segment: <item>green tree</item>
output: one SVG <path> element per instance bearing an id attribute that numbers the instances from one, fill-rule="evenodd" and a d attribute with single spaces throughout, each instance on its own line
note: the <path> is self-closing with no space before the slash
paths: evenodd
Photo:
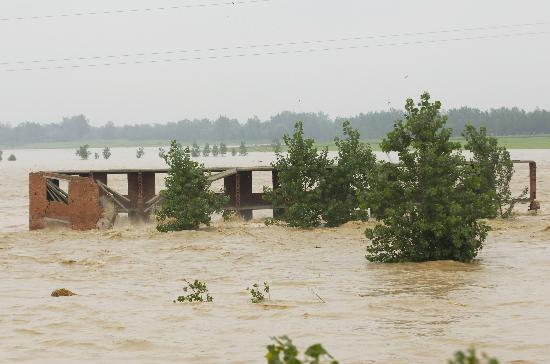
<path id="1" fill-rule="evenodd" d="M 246 156 L 248 153 L 248 149 L 244 141 L 241 141 L 241 143 L 239 147 L 239 155 L 242 156 Z"/>
<path id="2" fill-rule="evenodd" d="M 3 152 L 4 151 L 0 150 L 0 161 L 2 161 Z"/>
<path id="3" fill-rule="evenodd" d="M 87 144 L 83 145 L 82 145 L 77 149 L 75 154 L 78 156 L 83 160 L 87 160 L 91 154 L 91 153 L 89 150 L 89 145 Z"/>
<path id="4" fill-rule="evenodd" d="M 360 205 L 360 201 L 365 191 L 371 189 L 377 172 L 376 158 L 369 144 L 360 142 L 360 135 L 358 130 L 351 127 L 350 122 L 346 121 L 343 126 L 344 139 L 335 138 L 335 142 L 338 149 L 337 164 L 330 170 L 328 178 L 324 179 L 321 185 L 322 199 L 324 205 L 323 218 L 328 226 L 338 226 L 349 221 L 368 221 L 368 208 L 366 204 Z"/>
<path id="5" fill-rule="evenodd" d="M 469 123 L 462 134 L 466 141 L 465 149 L 470 151 L 473 155 L 473 161 L 479 165 L 480 179 L 480 184 L 479 193 L 487 195 L 488 204 L 482 205 L 481 216 L 490 218 L 494 217 L 498 214 L 502 217 L 508 217 L 511 215 L 516 202 L 524 196 L 513 198 L 510 184 L 514 171 L 514 167 L 509 153 L 505 147 L 498 146 L 498 140 L 493 137 L 487 136 L 486 128 L 482 127 L 478 130 Z M 522 194 L 526 195 L 527 191 Z"/>
<path id="6" fill-rule="evenodd" d="M 231 150 L 231 154 L 232 156 L 236 156 L 237 154 L 237 150 L 234 146 Z"/>
<path id="7" fill-rule="evenodd" d="M 143 147 L 141 146 L 137 148 L 136 153 L 136 158 L 140 159 L 144 156 L 145 152 Z"/>
<path id="8" fill-rule="evenodd" d="M 158 154 L 159 158 L 164 159 L 164 156 L 166 152 L 164 148 L 163 147 L 159 147 L 158 150 Z"/>
<path id="9" fill-rule="evenodd" d="M 215 144 L 212 148 L 212 155 L 216 157 L 217 156 L 219 155 L 219 149 L 218 145 Z"/>
<path id="10" fill-rule="evenodd" d="M 104 159 L 108 160 L 111 156 L 111 152 L 109 147 L 105 147 L 102 152 L 103 156 Z"/>
<path id="11" fill-rule="evenodd" d="M 197 158 L 195 157 L 199 157 L 201 154 L 201 149 L 199 145 L 195 142 L 192 147 L 191 152 L 191 156 Z"/>
<path id="12" fill-rule="evenodd" d="M 211 151 L 211 149 L 209 143 L 206 143 L 203 149 L 202 153 L 204 157 L 208 157 L 210 155 Z"/>
<path id="13" fill-rule="evenodd" d="M 499 364 L 498 360 L 494 358 L 489 358 L 486 354 L 482 354 L 481 359 L 477 354 L 475 348 L 469 348 L 466 352 L 460 351 L 456 352 L 453 359 L 449 360 L 447 364 Z"/>
<path id="14" fill-rule="evenodd" d="M 16 156 L 14 154 L 10 154 L 10 156 L 6 159 L 9 161 L 16 161 Z"/>
<path id="15" fill-rule="evenodd" d="M 225 143 L 220 143 L 220 146 L 219 151 L 221 155 L 221 156 L 225 156 L 227 153 L 227 147 Z"/>
<path id="16" fill-rule="evenodd" d="M 162 232 L 197 229 L 201 224 L 209 225 L 211 221 L 211 214 L 222 212 L 223 208 L 228 202 L 228 198 L 210 190 L 211 182 L 203 172 L 204 166 L 191 160 L 190 151 L 188 147 L 184 149 L 176 141 L 172 141 L 170 149 L 166 154 L 164 158 L 169 167 L 168 175 L 165 180 L 166 189 L 161 192 L 162 201 L 160 209 L 157 213 L 158 224 L 156 229 Z"/>
<path id="17" fill-rule="evenodd" d="M 478 221 L 479 211 L 485 202 L 483 197 L 477 191 L 480 185 L 479 176 L 475 171 L 475 166 L 469 165 L 461 153 L 461 144 L 449 141 L 453 130 L 445 128 L 446 118 L 440 114 L 441 104 L 438 100 L 432 104 L 429 93 L 423 93 L 420 104 L 416 105 L 412 99 L 407 100 L 405 119 L 397 122 L 394 129 L 381 143 L 381 148 L 385 153 L 398 152 L 400 163 L 392 167 L 391 174 L 394 178 L 388 179 L 381 190 L 366 192 L 383 195 L 389 206 L 382 217 L 378 217 L 385 223 L 366 230 L 366 236 L 371 240 L 371 244 L 367 249 L 367 259 L 378 262 L 393 262 L 443 260 L 471 261 L 482 247 L 482 243 L 486 237 L 488 228 L 484 223 Z"/>
<path id="18" fill-rule="evenodd" d="M 268 352 L 265 356 L 268 364 L 318 364 L 322 363 L 337 364 L 339 363 L 325 350 L 321 344 L 316 344 L 311 346 L 305 351 L 303 360 L 299 360 L 299 351 L 288 336 L 282 336 L 277 338 L 273 337 L 274 344 L 268 345 L 267 348 Z"/>
<path id="19" fill-rule="evenodd" d="M 287 222 L 292 227 L 312 227 L 320 225 L 323 211 L 323 205 L 320 186 L 324 183 L 331 162 L 328 158 L 326 149 L 320 152 L 314 146 L 314 139 L 304 138 L 303 123 L 297 121 L 292 138 L 285 134 L 284 142 L 288 149 L 287 155 L 277 154 L 277 160 L 271 164 L 278 171 L 279 187 L 273 190 L 265 188 L 266 199 L 271 202 L 274 207 L 286 206 L 283 214 L 279 218 Z"/>

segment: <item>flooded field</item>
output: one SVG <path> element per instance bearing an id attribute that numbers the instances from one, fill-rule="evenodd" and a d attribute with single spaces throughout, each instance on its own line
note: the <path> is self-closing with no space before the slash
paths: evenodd
<path id="1" fill-rule="evenodd" d="M 35 170 L 114 168 L 156 168 L 164 166 L 155 149 L 146 149 L 144 160 L 135 159 L 135 149 L 113 149 L 112 160 L 79 161 L 72 150 L 15 150 L 18 162 L 0 162 L 0 362 L 73 363 L 150 363 L 161 362 L 188 363 L 261 363 L 271 336 L 288 335 L 301 347 L 320 342 L 342 363 L 444 363 L 456 351 L 472 344 L 507 363 L 546 363 L 550 361 L 550 218 L 550 150 L 512 150 L 513 159 L 532 159 L 538 162 L 538 196 L 542 209 L 536 216 L 526 212 L 527 204 L 519 205 L 514 219 L 490 221 L 493 228 L 478 259 L 472 265 L 445 261 L 419 264 L 371 264 L 364 258 L 367 241 L 363 233 L 367 223 L 350 223 L 337 229 L 294 229 L 264 225 L 260 213 L 254 221 L 215 222 L 212 227 L 198 231 L 160 234 L 151 226 L 129 226 L 123 217 L 113 231 L 75 232 L 57 228 L 28 233 L 28 171 Z M 171 301 L 181 294 L 185 279 L 205 280 L 215 301 L 210 304 L 175 304 Z M 269 153 L 252 153 L 246 157 L 203 158 L 206 165 L 267 165 L 274 157 Z M 263 304 L 249 304 L 248 285 L 269 281 L 272 299 Z M 529 183 L 527 166 L 520 166 L 513 180 L 516 194 Z M 52 298 L 50 292 L 65 287 L 78 294 L 68 298 Z M 109 183 L 124 193 L 124 180 L 112 179 Z M 258 176 L 256 190 L 270 178 Z"/>

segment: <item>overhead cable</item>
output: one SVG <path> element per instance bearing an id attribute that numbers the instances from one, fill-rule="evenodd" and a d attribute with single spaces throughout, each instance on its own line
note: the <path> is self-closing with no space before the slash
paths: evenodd
<path id="1" fill-rule="evenodd" d="M 159 7 L 124 9 L 120 9 L 100 11 L 91 11 L 68 13 L 19 17 L 10 17 L 0 18 L 0 22 L 2 22 L 36 20 L 40 20 L 56 18 L 79 17 L 87 16 L 108 15 L 114 15 L 145 12 L 166 11 L 183 9 L 215 7 L 244 5 L 270 2 L 275 0 L 238 0 L 234 1 L 227 1 L 211 3 L 206 3 L 190 4 Z"/>
<path id="2" fill-rule="evenodd" d="M 0 62 L 1 66 L 44 63 L 88 61 L 95 60 L 115 58 L 121 58 L 168 55 L 182 53 L 189 53 L 212 52 L 277 47 L 307 45 L 365 40 L 419 36 L 445 34 L 462 32 L 483 31 L 516 28 L 532 27 L 544 25 L 550 25 L 550 21 L 545 22 L 496 25 L 473 27 L 443 29 L 430 31 L 418 32 L 410 32 L 387 34 L 358 36 L 328 39 L 285 42 L 259 44 L 243 45 L 228 47 L 186 49 L 174 50 L 167 50 L 148 52 L 124 53 L 118 54 L 87 56 L 60 58 L 37 59 L 33 60 L 5 61 Z"/>
<path id="3" fill-rule="evenodd" d="M 261 56 L 270 55 L 280 55 L 321 52 L 372 48 L 393 47 L 445 43 L 461 41 L 481 40 L 529 36 L 536 35 L 548 35 L 548 31 L 533 32 L 513 33 L 466 37 L 441 39 L 421 40 L 402 42 L 372 44 L 331 47 L 288 50 L 265 52 L 231 54 L 178 58 L 147 60 L 133 60 L 102 63 L 62 65 L 39 67 L 4 69 L 7 72 L 46 70 L 69 69 L 117 66 L 163 63 L 168 63 L 190 61 L 210 60 L 236 58 Z"/>

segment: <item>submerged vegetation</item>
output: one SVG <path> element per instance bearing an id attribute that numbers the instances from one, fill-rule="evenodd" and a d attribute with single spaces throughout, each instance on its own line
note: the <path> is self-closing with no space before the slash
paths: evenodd
<path id="1" fill-rule="evenodd" d="M 327 171 L 327 176 L 321 183 L 321 190 L 323 209 L 321 216 L 328 227 L 338 226 L 350 221 L 368 221 L 368 203 L 361 195 L 364 191 L 373 190 L 373 182 L 378 169 L 376 162 L 376 157 L 367 143 L 361 142 L 358 130 L 352 128 L 350 122 L 344 122 L 343 127 L 344 139 L 336 138 L 335 142 L 338 148 L 338 156 L 336 161 L 332 161 L 333 167 Z M 360 202 L 362 201 L 363 209 Z"/>
<path id="2" fill-rule="evenodd" d="M 523 199 L 527 194 L 527 188 L 525 188 L 521 195 L 517 197 L 513 197 L 510 187 L 510 183 L 514 172 L 514 167 L 509 153 L 505 148 L 498 145 L 498 140 L 493 137 L 487 136 L 486 128 L 482 127 L 478 130 L 469 123 L 464 131 L 463 135 L 466 141 L 465 149 L 471 152 L 473 156 L 473 160 L 478 167 L 478 171 L 480 180 L 479 193 L 488 196 L 488 202 L 483 208 L 482 216 L 492 218 L 498 215 L 505 218 L 510 216 L 517 201 Z"/>
<path id="3" fill-rule="evenodd" d="M 273 189 L 265 188 L 266 199 L 275 207 L 285 206 L 284 212 L 279 218 L 287 222 L 292 227 L 312 227 L 320 225 L 323 208 L 321 197 L 321 186 L 326 176 L 326 172 L 331 163 L 325 149 L 319 153 L 314 146 L 314 139 L 304 138 L 302 122 L 297 122 L 293 136 L 284 135 L 284 142 L 288 149 L 288 154 L 277 154 L 277 159 L 273 166 L 278 172 L 280 187 Z"/>
<path id="4" fill-rule="evenodd" d="M 480 357 L 478 356 L 475 349 L 472 347 L 465 352 L 463 351 L 459 351 L 455 353 L 454 358 L 448 361 L 448 364 L 499 364 L 499 361 L 497 359 L 488 357 L 484 352 Z"/>
<path id="5" fill-rule="evenodd" d="M 462 155 L 460 143 L 450 142 L 452 130 L 445 127 L 446 117 L 440 114 L 441 103 L 437 101 L 432 103 L 429 94 L 425 92 L 417 106 L 411 98 L 407 102 L 405 119 L 397 122 L 394 129 L 380 145 L 385 153 L 398 152 L 400 164 L 386 164 L 391 177 L 384 184 L 368 194 L 382 194 L 389 206 L 379 218 L 384 223 L 366 231 L 366 235 L 373 242 L 367 249 L 367 257 L 370 261 L 381 262 L 394 262 L 440 260 L 470 261 L 477 255 L 487 234 L 488 228 L 483 222 L 479 221 L 481 209 L 488 203 L 488 195 L 479 192 L 480 180 L 477 165 L 471 166 Z"/>
<path id="6" fill-rule="evenodd" d="M 274 189 L 264 188 L 266 198 L 278 213 L 273 217 L 293 227 L 338 226 L 352 220 L 366 221 L 370 214 L 383 223 L 365 231 L 372 244 L 367 249 L 367 260 L 378 262 L 414 262 L 446 259 L 468 262 L 477 256 L 489 229 L 481 219 L 499 214 L 503 217 L 509 216 L 517 198 L 512 198 L 509 185 L 513 172 L 513 164 L 506 149 L 499 146 L 495 138 L 487 137 L 485 129 L 477 130 L 469 125 L 463 135 L 467 141 L 466 148 L 474 154 L 471 162 L 463 156 L 461 144 L 450 139 L 454 131 L 446 126 L 448 116 L 441 114 L 441 102 L 431 102 L 429 93 L 424 93 L 418 105 L 411 99 L 407 100 L 405 118 L 396 122 L 394 128 L 381 143 L 382 151 L 398 153 L 400 163 L 377 162 L 370 145 L 360 142 L 359 131 L 352 128 L 349 122 L 343 122 L 343 139 L 337 138 L 338 156 L 334 161 L 328 158 L 326 149 L 318 151 L 313 139 L 304 137 L 303 123 L 297 122 L 292 136 L 285 135 L 283 139 L 288 153 L 277 153 L 277 159 L 272 165 L 278 172 L 278 185 Z"/>
<path id="7" fill-rule="evenodd" d="M 89 150 L 89 145 L 87 144 L 83 145 L 82 145 L 76 150 L 75 154 L 81 158 L 83 160 L 87 160 L 91 154 L 91 153 Z"/>
<path id="8" fill-rule="evenodd" d="M 141 159 L 145 154 L 144 148 L 141 146 L 137 148 L 136 153 L 136 157 L 137 159 Z"/>
<path id="9" fill-rule="evenodd" d="M 264 281 L 263 285 L 263 289 L 258 283 L 253 283 L 252 288 L 248 287 L 247 290 L 250 293 L 251 297 L 251 302 L 254 303 L 260 303 L 264 301 L 265 301 L 265 297 L 264 293 L 268 295 L 269 295 L 270 291 L 270 287 L 268 283 Z"/>
<path id="10" fill-rule="evenodd" d="M 187 286 L 183 288 L 183 291 L 188 294 L 177 297 L 178 298 L 173 302 L 213 302 L 213 297 L 209 293 L 206 283 L 196 280 L 192 283 L 186 280 L 184 280 L 187 284 Z"/>
<path id="11" fill-rule="evenodd" d="M 273 337 L 274 344 L 267 345 L 267 354 L 265 355 L 268 364 L 318 364 L 322 363 L 333 364 L 338 364 L 338 362 L 325 350 L 321 344 L 315 344 L 306 349 L 304 353 L 303 359 L 299 359 L 300 353 L 296 346 L 293 344 L 291 339 L 287 336 L 283 336 L 279 337 Z"/>
<path id="12" fill-rule="evenodd" d="M 112 156 L 111 151 L 109 147 L 104 147 L 103 151 L 102 152 L 103 157 L 106 161 L 107 160 Z"/>
<path id="13" fill-rule="evenodd" d="M 169 151 L 165 154 L 164 158 L 169 167 L 168 175 L 165 180 L 166 189 L 161 191 L 162 203 L 156 215 L 158 223 L 157 229 L 162 232 L 197 229 L 201 224 L 209 225 L 211 221 L 211 214 L 216 212 L 221 213 L 224 205 L 228 202 L 227 197 L 217 194 L 210 190 L 211 182 L 203 171 L 203 166 L 191 160 L 191 154 L 188 147 L 184 148 L 175 141 L 172 141 Z"/>

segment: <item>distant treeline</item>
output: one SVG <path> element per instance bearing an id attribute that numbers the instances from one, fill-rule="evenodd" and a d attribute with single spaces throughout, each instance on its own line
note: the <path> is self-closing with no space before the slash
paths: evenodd
<path id="1" fill-rule="evenodd" d="M 65 118 L 59 123 L 42 124 L 31 122 L 22 123 L 16 126 L 0 124 L 0 146 L 12 146 L 35 143 L 101 140 L 167 140 L 176 139 L 183 142 L 206 141 L 235 141 L 244 140 L 250 143 L 269 142 L 275 139 L 281 139 L 285 133 L 292 133 L 295 121 L 302 121 L 306 136 L 314 138 L 318 141 L 330 141 L 341 133 L 343 121 L 349 120 L 354 128 L 359 129 L 362 139 L 379 139 L 385 136 L 388 131 L 392 130 L 394 122 L 402 117 L 403 111 L 392 110 L 331 119 L 325 113 L 305 113 L 283 112 L 264 121 L 256 117 L 248 119 L 243 125 L 236 119 L 221 117 L 215 120 L 202 119 L 182 120 L 177 122 L 116 126 L 111 122 L 99 127 L 91 126 L 88 119 L 83 115 Z M 514 135 L 550 134 L 550 111 L 538 110 L 527 112 L 518 108 L 504 108 L 482 111 L 478 109 L 465 107 L 446 111 L 449 118 L 448 126 L 452 128 L 457 137 L 469 121 L 476 126 L 485 125 L 490 134 L 499 136 Z"/>

